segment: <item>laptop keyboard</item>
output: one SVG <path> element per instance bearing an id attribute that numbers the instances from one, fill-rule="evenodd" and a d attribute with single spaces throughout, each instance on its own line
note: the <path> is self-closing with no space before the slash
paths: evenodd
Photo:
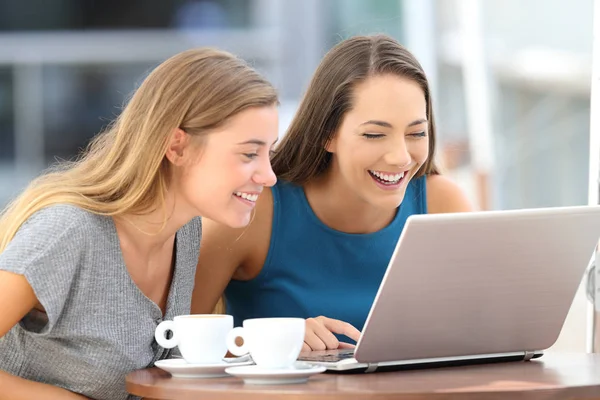
<path id="1" fill-rule="evenodd" d="M 354 349 L 343 349 L 341 350 L 334 350 L 316 351 L 301 353 L 298 360 L 302 361 L 315 362 L 328 362 L 333 363 L 354 357 Z"/>

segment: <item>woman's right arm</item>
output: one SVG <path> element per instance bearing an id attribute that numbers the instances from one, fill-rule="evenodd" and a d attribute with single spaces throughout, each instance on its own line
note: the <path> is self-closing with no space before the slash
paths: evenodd
<path id="1" fill-rule="evenodd" d="M 21 320 L 38 302 L 33 290 L 25 278 L 21 275 L 0 270 L 0 310 L 4 310 L 0 316 L 0 339 Z M 55 386 L 27 380 L 0 370 L 0 400 L 53 399 L 61 400 L 78 399 L 87 399 L 85 397 Z"/>

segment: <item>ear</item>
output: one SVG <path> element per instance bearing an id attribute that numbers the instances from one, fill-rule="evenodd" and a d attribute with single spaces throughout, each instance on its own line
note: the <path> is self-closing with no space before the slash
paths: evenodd
<path id="1" fill-rule="evenodd" d="M 170 162 L 177 166 L 184 164 L 187 158 L 187 155 L 189 152 L 188 146 L 190 139 L 189 135 L 185 133 L 182 129 L 178 128 L 172 132 L 170 139 L 169 144 L 167 148 L 166 155 Z"/>
<path id="2" fill-rule="evenodd" d="M 324 149 L 328 152 L 330 153 L 334 153 L 336 152 L 337 142 L 337 135 L 334 135 L 328 139 L 327 140 L 325 143 Z"/>

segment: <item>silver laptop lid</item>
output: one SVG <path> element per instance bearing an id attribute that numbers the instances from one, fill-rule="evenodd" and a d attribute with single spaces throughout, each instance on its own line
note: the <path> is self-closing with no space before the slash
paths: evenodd
<path id="1" fill-rule="evenodd" d="M 396 247 L 356 348 L 355 358 L 360 362 L 374 362 L 509 352 L 542 350 L 551 346 L 557 339 L 579 284 L 600 236 L 600 207 L 596 206 L 571 207 L 450 214 L 414 215 L 410 217 Z"/>

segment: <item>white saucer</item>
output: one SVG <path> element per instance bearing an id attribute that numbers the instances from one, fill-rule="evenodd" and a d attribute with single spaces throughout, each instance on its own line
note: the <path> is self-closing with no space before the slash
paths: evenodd
<path id="1" fill-rule="evenodd" d="M 224 377 L 229 375 L 225 371 L 228 367 L 235 366 L 250 366 L 252 361 L 235 362 L 233 361 L 229 362 L 223 361 L 219 363 L 207 364 L 190 364 L 180 357 L 175 359 L 168 359 L 156 361 L 155 366 L 168 372 L 175 378 L 209 378 Z"/>
<path id="2" fill-rule="evenodd" d="M 264 385 L 285 384 L 293 384 L 306 382 L 310 376 L 324 372 L 327 368 L 320 366 L 312 365 L 305 363 L 297 362 L 293 367 L 284 369 L 268 369 L 255 365 L 230 367 L 225 369 L 226 373 L 243 379 L 246 384 Z"/>

